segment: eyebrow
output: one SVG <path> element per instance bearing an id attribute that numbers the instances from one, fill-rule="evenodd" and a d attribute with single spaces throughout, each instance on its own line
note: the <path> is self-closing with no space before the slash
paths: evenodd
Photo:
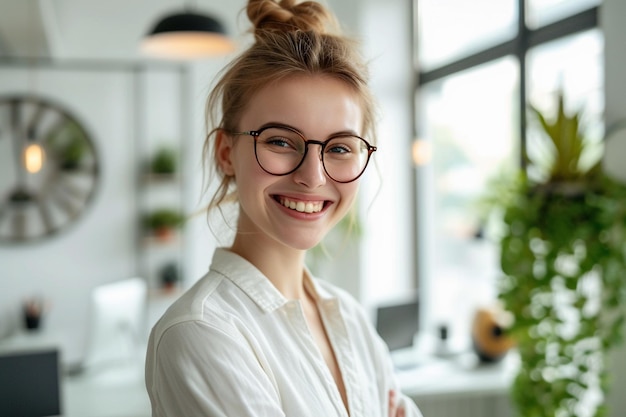
<path id="1" fill-rule="evenodd" d="M 269 127 L 283 127 L 294 130 L 300 134 L 307 139 L 311 139 L 305 135 L 301 130 L 294 126 L 285 123 L 277 122 L 267 122 L 260 126 L 257 130 L 260 130 Z M 360 137 L 355 131 L 351 130 L 342 130 L 344 131 L 333 132 L 325 138 L 327 139 L 338 136 L 344 135 Z"/>

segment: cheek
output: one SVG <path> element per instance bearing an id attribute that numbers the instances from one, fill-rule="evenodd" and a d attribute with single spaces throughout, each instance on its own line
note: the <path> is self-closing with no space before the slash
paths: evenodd
<path id="1" fill-rule="evenodd" d="M 276 179 L 261 169 L 253 155 L 248 155 L 238 158 L 234 166 L 234 179 L 238 194 L 239 201 L 245 206 L 252 204 L 258 204 L 258 200 L 263 198 L 263 191 Z"/>
<path id="2" fill-rule="evenodd" d="M 255 176 L 262 172 L 256 161 L 253 147 L 249 146 L 244 143 L 238 142 L 233 146 L 232 155 L 232 160 L 231 158 L 235 178 L 238 183 L 240 179 L 243 181 L 250 181 L 250 179 L 254 180 Z"/>
<path id="3" fill-rule="evenodd" d="M 340 205 L 342 214 L 345 215 L 349 211 L 353 204 L 356 198 L 359 187 L 358 179 L 357 181 L 351 183 L 345 184 L 341 184 L 338 188 L 341 195 L 341 203 Z"/>

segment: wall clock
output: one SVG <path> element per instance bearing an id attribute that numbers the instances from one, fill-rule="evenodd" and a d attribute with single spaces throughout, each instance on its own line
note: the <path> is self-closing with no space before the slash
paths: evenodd
<path id="1" fill-rule="evenodd" d="M 55 235 L 76 223 L 92 201 L 99 183 L 99 164 L 96 150 L 87 131 L 75 117 L 59 104 L 43 98 L 25 95 L 0 96 L 0 243 L 28 243 Z"/>

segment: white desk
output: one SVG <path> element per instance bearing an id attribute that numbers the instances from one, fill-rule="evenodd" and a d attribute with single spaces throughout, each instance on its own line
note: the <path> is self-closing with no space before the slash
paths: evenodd
<path id="1" fill-rule="evenodd" d="M 403 392 L 412 397 L 420 397 L 464 394 L 471 395 L 507 394 L 519 365 L 519 358 L 515 352 L 511 352 L 500 362 L 489 364 L 479 364 L 468 356 L 448 359 L 441 359 L 435 358 L 431 361 L 413 369 L 398 372 L 398 378 Z"/>
<path id="2" fill-rule="evenodd" d="M 412 370 L 397 372 L 402 391 L 414 398 L 426 416 L 471 416 L 475 415 L 501 417 L 509 415 L 507 396 L 510 385 L 518 366 L 518 355 L 510 354 L 501 362 L 489 365 L 471 366 L 462 360 L 436 359 Z M 126 366 L 88 370 L 83 374 L 63 379 L 63 417 L 150 417 L 150 404 L 144 384 L 143 358 Z M 469 410 L 473 407 L 480 408 L 480 413 L 472 414 Z M 454 407 L 458 399 L 458 411 L 450 412 Z M 484 398 L 488 405 L 479 404 Z M 444 403 L 446 410 L 440 409 Z"/>
<path id="3" fill-rule="evenodd" d="M 136 361 L 135 363 L 121 364 L 100 369 L 90 369 L 78 375 L 64 377 L 62 385 L 63 394 L 62 399 L 63 417 L 150 417 L 151 413 L 149 400 L 144 383 L 144 365 L 142 361 Z"/>
<path id="4" fill-rule="evenodd" d="M 509 395 L 510 386 L 517 371 L 519 362 L 518 355 L 511 351 L 502 362 L 491 364 L 485 364 L 479 365 L 472 355 L 454 359 L 437 359 L 408 371 L 401 371 L 397 373 L 402 390 L 416 402 L 424 416 L 449 417 L 509 417 L 514 415 L 513 409 Z"/>
<path id="5" fill-rule="evenodd" d="M 440 404 L 445 403 L 448 408 L 457 398 L 488 398 L 491 402 L 495 398 L 506 399 L 511 382 L 518 368 L 519 360 L 515 353 L 511 351 L 502 362 L 490 365 L 472 366 L 465 361 L 457 359 L 434 359 L 416 368 L 405 371 L 399 371 L 397 375 L 403 392 L 415 399 L 426 415 L 446 416 L 473 415 L 465 413 L 446 413 L 439 410 Z M 144 382 L 144 358 L 139 356 L 135 360 L 87 369 L 83 372 L 73 376 L 61 375 L 61 397 L 62 417 L 151 417 L 150 405 Z M 23 334 L 10 339 L 0 341 L 0 351 L 28 350 L 55 347 L 55 342 L 42 334 Z M 502 417 L 509 414 L 502 411 L 487 413 L 483 411 L 481 417 L 491 415 Z M 468 406 L 466 402 L 458 407 L 464 412 Z"/>
<path id="6" fill-rule="evenodd" d="M 144 347 L 136 358 L 86 369 L 82 372 L 75 375 L 67 375 L 60 366 L 60 388 L 62 417 L 150 417 L 151 413 L 149 400 L 144 383 Z M 51 349 L 56 349 L 62 352 L 61 344 L 48 334 L 35 332 L 24 332 L 13 335 L 9 338 L 0 340 L 0 354 L 15 352 L 24 352 Z"/>

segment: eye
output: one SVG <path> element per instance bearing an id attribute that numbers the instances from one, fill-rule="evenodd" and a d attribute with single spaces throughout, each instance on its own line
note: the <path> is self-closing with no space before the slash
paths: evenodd
<path id="1" fill-rule="evenodd" d="M 340 154 L 345 153 L 350 153 L 351 149 L 347 146 L 345 144 L 335 143 L 330 143 L 327 147 L 327 152 L 330 153 L 336 153 Z"/>
<path id="2" fill-rule="evenodd" d="M 258 144 L 274 152 L 302 152 L 304 147 L 302 138 L 293 132 L 285 129 L 275 128 L 271 128 L 262 132 L 258 139 Z"/>
<path id="3" fill-rule="evenodd" d="M 327 143 L 326 148 L 326 153 L 337 157 L 341 156 L 343 157 L 347 157 L 351 155 L 358 154 L 361 150 L 362 145 L 363 141 L 359 138 L 350 136 L 344 137 L 337 137 L 332 139 Z"/>
<path id="4" fill-rule="evenodd" d="M 293 147 L 292 143 L 286 138 L 278 136 L 272 136 L 274 137 L 269 137 L 263 141 L 266 145 L 270 145 L 278 147 Z"/>

